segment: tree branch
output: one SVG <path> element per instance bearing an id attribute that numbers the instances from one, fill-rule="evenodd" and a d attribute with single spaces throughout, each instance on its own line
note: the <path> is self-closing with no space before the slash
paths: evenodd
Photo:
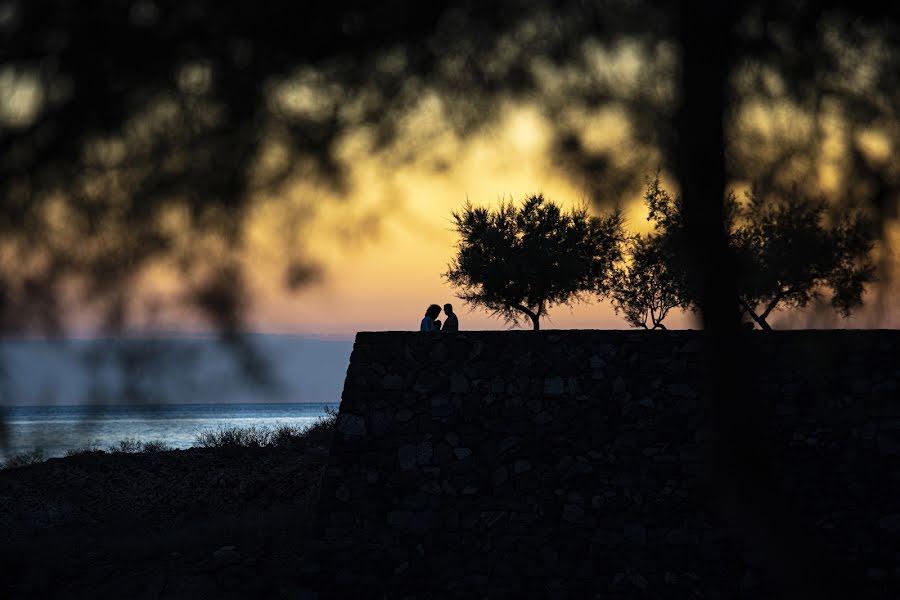
<path id="1" fill-rule="evenodd" d="M 739 297 L 739 301 L 742 306 L 747 313 L 763 330 L 770 330 L 772 329 L 766 321 L 755 313 L 755 312 L 751 307 L 743 298 Z"/>
<path id="2" fill-rule="evenodd" d="M 527 315 L 532 321 L 533 326 L 534 330 L 539 330 L 540 328 L 539 320 L 540 310 L 536 313 L 532 311 L 528 308 L 520 304 L 508 302 L 505 304 L 510 308 L 520 311 Z"/>

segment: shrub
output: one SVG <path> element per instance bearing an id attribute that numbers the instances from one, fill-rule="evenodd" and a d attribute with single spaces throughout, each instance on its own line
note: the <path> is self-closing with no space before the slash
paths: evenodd
<path id="1" fill-rule="evenodd" d="M 204 448 L 239 447 L 261 447 L 269 445 L 272 433 L 270 429 L 266 427 L 251 426 L 247 428 L 229 427 L 220 427 L 216 430 L 208 430 L 200 432 L 195 439 L 195 445 Z"/>
<path id="2" fill-rule="evenodd" d="M 141 451 L 142 447 L 142 443 L 138 440 L 134 438 L 126 438 L 109 447 L 108 451 L 111 453 L 136 453 Z"/>
<path id="3" fill-rule="evenodd" d="M 303 429 L 300 435 L 305 445 L 310 446 L 325 446 L 330 445 L 333 433 L 337 420 L 337 411 L 330 408 L 326 408 L 326 416 L 318 418 L 313 424 L 309 425 Z"/>
<path id="4" fill-rule="evenodd" d="M 262 426 L 252 426 L 247 428 L 229 427 L 220 427 L 215 430 L 202 431 L 195 437 L 195 446 L 206 448 L 245 447 L 295 448 L 329 445 L 337 417 L 337 411 L 326 407 L 326 416 L 320 417 L 313 423 L 304 427 L 292 425 L 278 425 L 274 429 Z"/>
<path id="5" fill-rule="evenodd" d="M 22 467 L 44 462 L 44 454 L 43 449 L 37 448 L 31 451 L 21 453 L 14 455 L 4 462 L 2 466 L 5 469 L 9 469 Z"/>
<path id="6" fill-rule="evenodd" d="M 173 450 L 170 446 L 163 441 L 158 439 L 156 440 L 151 440 L 143 443 L 141 450 L 141 452 L 146 453 L 152 453 L 163 452 Z"/>
<path id="7" fill-rule="evenodd" d="M 104 453 L 104 450 L 96 443 L 91 444 L 67 450 L 64 455 L 66 457 L 78 456 L 79 455 L 97 453 Z"/>
<path id="8" fill-rule="evenodd" d="M 272 432 L 269 441 L 270 446 L 278 448 L 287 448 L 294 447 L 302 443 L 303 429 L 292 425 L 278 425 Z"/>

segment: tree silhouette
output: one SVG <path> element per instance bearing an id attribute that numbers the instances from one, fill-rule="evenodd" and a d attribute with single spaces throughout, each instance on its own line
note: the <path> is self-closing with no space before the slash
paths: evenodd
<path id="1" fill-rule="evenodd" d="M 684 301 L 674 274 L 666 258 L 661 236 L 652 234 L 644 235 L 637 234 L 627 241 L 625 256 L 627 263 L 623 262 L 615 267 L 612 278 L 612 282 L 607 293 L 617 314 L 621 313 L 630 325 L 647 329 L 666 329 L 663 322 L 670 310 L 684 306 Z"/>
<path id="2" fill-rule="evenodd" d="M 872 225 L 860 216 L 844 211 L 829 213 L 827 205 L 823 201 L 806 198 L 796 192 L 784 198 L 766 198 L 756 190 L 748 194 L 748 203 L 739 208 L 738 223 L 731 235 L 740 271 L 739 301 L 742 310 L 763 329 L 772 329 L 766 319 L 778 305 L 801 309 L 830 292 L 830 305 L 843 316 L 848 316 L 853 308 L 861 305 L 865 285 L 873 280 L 875 268 L 869 257 L 873 244 Z"/>
<path id="3" fill-rule="evenodd" d="M 457 290 L 457 296 L 467 302 L 482 306 L 511 323 L 528 316 L 535 330 L 540 329 L 540 321 L 553 305 L 569 304 L 595 289 L 605 291 L 611 283 L 613 263 L 620 259 L 623 235 L 621 214 L 615 212 L 604 217 L 590 216 L 585 207 L 566 211 L 540 195 L 528 197 L 519 208 L 511 201 L 501 203 L 497 210 L 466 204 L 461 211 L 452 213 L 455 227 L 460 239 L 456 255 L 444 276 Z"/>
<path id="4" fill-rule="evenodd" d="M 736 314 L 744 314 L 764 329 L 771 329 L 767 319 L 776 307 L 802 308 L 830 293 L 831 306 L 845 317 L 861 303 L 865 285 L 874 279 L 875 268 L 869 255 L 873 245 L 872 225 L 858 213 L 841 207 L 829 207 L 824 201 L 807 198 L 795 190 L 790 194 L 765 195 L 753 188 L 742 203 L 730 192 L 723 201 L 723 224 L 726 237 L 726 251 L 733 267 L 738 289 Z M 680 196 L 672 196 L 662 186 L 658 177 L 648 182 L 644 198 L 656 232 L 632 240 L 628 253 L 630 263 L 617 268 L 610 296 L 614 307 L 633 326 L 646 328 L 649 318 L 652 327 L 657 328 L 669 310 L 676 307 L 699 310 L 699 293 L 690 276 L 684 215 L 684 204 Z"/>

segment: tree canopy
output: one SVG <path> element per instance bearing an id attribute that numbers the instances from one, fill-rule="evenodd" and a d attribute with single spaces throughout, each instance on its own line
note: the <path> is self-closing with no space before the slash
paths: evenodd
<path id="1" fill-rule="evenodd" d="M 622 218 L 617 211 L 602 217 L 590 215 L 585 207 L 567 211 L 540 195 L 533 195 L 518 206 L 511 201 L 505 201 L 495 210 L 467 203 L 461 211 L 453 213 L 455 228 L 460 237 L 456 255 L 444 276 L 457 290 L 457 296 L 467 302 L 481 306 L 512 323 L 527 316 L 535 330 L 540 329 L 540 321 L 554 305 L 566 305 L 595 290 L 607 291 L 612 282 L 614 263 L 620 259 L 623 239 Z"/>
<path id="2" fill-rule="evenodd" d="M 738 286 L 738 311 L 764 329 L 771 329 L 768 319 L 776 307 L 802 308 L 829 295 L 831 307 L 845 317 L 861 303 L 865 285 L 874 280 L 875 268 L 869 255 L 873 244 L 873 227 L 859 212 L 830 206 L 825 201 L 808 198 L 796 190 L 787 194 L 765 194 L 755 187 L 741 202 L 730 192 L 723 203 L 723 217 L 729 254 L 725 259 L 736 275 Z M 682 198 L 667 193 L 657 177 L 647 183 L 645 200 L 654 229 L 652 234 L 631 238 L 626 254 L 627 263 L 617 266 L 609 295 L 615 308 L 632 326 L 658 328 L 671 308 L 698 309 L 698 292 L 688 274 L 687 242 Z"/>
<path id="3" fill-rule="evenodd" d="M 665 329 L 663 322 L 670 310 L 683 306 L 683 299 L 672 268 L 665 256 L 665 248 L 660 235 L 644 235 L 638 234 L 628 239 L 624 253 L 625 261 L 616 266 L 613 275 L 612 284 L 607 294 L 617 314 L 621 314 L 630 325 L 647 329 Z"/>
<path id="4" fill-rule="evenodd" d="M 875 268 L 868 256 L 873 244 L 872 225 L 860 216 L 847 211 L 831 212 L 823 201 L 807 198 L 796 192 L 784 198 L 766 198 L 757 191 L 752 191 L 738 211 L 738 224 L 733 230 L 732 238 L 739 271 L 739 301 L 743 312 L 764 329 L 771 329 L 767 319 L 776 306 L 802 308 L 830 293 L 830 305 L 843 316 L 848 316 L 852 309 L 862 304 L 862 295 L 866 284 L 873 281 Z"/>

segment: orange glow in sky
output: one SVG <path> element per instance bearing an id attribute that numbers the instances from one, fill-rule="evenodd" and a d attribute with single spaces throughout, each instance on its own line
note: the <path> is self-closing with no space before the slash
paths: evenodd
<path id="1" fill-rule="evenodd" d="M 387 148 L 374 148 L 371 132 L 361 128 L 346 133 L 337 149 L 337 159 L 350 166 L 348 186 L 342 193 L 302 177 L 277 194 L 257 199 L 245 222 L 245 246 L 241 255 L 251 290 L 246 325 L 250 331 L 350 338 L 359 330 L 415 330 L 428 304 L 454 304 L 462 329 L 505 329 L 511 325 L 489 315 L 483 308 L 464 305 L 442 277 L 455 251 L 456 238 L 450 215 L 468 200 L 480 205 L 494 205 L 506 197 L 517 201 L 537 192 L 566 207 L 588 202 L 588 193 L 552 162 L 552 126 L 536 106 L 521 102 L 507 104 L 494 124 L 464 138 L 449 125 L 439 96 L 424 94 L 417 107 L 406 115 L 394 142 Z M 775 313 L 773 327 L 898 327 L 900 312 L 890 306 L 891 291 L 868 303 L 846 321 L 829 312 Z M 541 327 L 549 329 L 628 329 L 628 324 L 615 313 L 608 302 L 590 296 L 586 301 L 552 308 Z M 587 119 L 582 136 L 596 146 L 624 147 L 628 145 L 628 122 L 607 111 L 605 118 Z M 627 229 L 635 233 L 650 230 L 639 190 L 632 197 L 607 199 L 608 206 L 593 206 L 594 210 L 610 210 L 618 203 L 624 210 Z M 320 277 L 292 291 L 285 286 L 284 269 L 297 256 L 320 269 Z M 150 329 L 177 330 L 209 329 L 183 315 L 171 314 L 154 322 Z M 163 267 L 145 275 L 157 293 L 170 296 L 178 293 L 178 279 L 166 275 Z M 698 327 L 693 315 L 672 311 L 664 323 L 670 328 Z M 900 247 L 900 235 L 894 222 L 891 247 Z M 263 160 L 283 160 L 276 146 Z M 285 225 L 300 214 L 296 229 Z M 674 191 L 674 186 L 664 178 L 664 186 Z"/>
<path id="2" fill-rule="evenodd" d="M 346 202 L 324 202 L 304 245 L 324 268 L 324 279 L 290 294 L 281 287 L 281 279 L 271 274 L 262 259 L 249 261 L 254 271 L 255 304 L 250 318 L 253 330 L 349 336 L 360 330 L 415 330 L 428 304 L 453 303 L 463 329 L 504 329 L 510 326 L 478 307 L 465 306 L 442 277 L 453 254 L 457 235 L 452 231 L 451 212 L 460 208 L 468 198 L 475 204 L 494 205 L 502 198 L 522 199 L 525 195 L 541 192 L 554 201 L 569 206 L 587 201 L 584 193 L 551 166 L 548 155 L 550 135 L 539 112 L 524 105 L 509 109 L 499 124 L 463 142 L 427 114 L 412 114 L 410 120 L 424 120 L 431 140 L 413 162 L 396 169 L 385 169 L 377 156 L 365 155 L 365 144 L 350 138 L 345 149 L 354 165 L 352 198 Z M 604 302 L 589 297 L 588 302 L 553 308 L 544 328 L 627 328 L 627 324 Z M 354 214 L 363 214 L 370 209 L 379 214 L 377 231 L 350 242 L 334 235 L 334 228 Z M 647 227 L 638 197 L 626 209 L 629 229 L 641 230 Z M 672 314 L 671 326 L 688 326 L 688 320 Z M 436 170 L 428 166 L 437 160 L 444 160 L 446 169 Z M 266 225 L 261 221 L 257 227 L 260 240 L 265 237 Z M 436 111 L 440 108 L 424 101 L 422 111 Z"/>

